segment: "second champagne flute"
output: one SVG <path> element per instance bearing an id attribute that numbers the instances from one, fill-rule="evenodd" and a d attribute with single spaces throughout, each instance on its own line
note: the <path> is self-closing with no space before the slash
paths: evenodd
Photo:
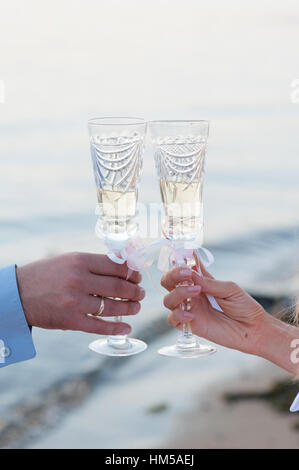
<path id="1" fill-rule="evenodd" d="M 177 265 L 186 265 L 192 268 L 196 263 L 192 250 L 185 248 L 189 246 L 200 247 L 203 239 L 203 211 L 202 196 L 204 176 L 204 162 L 209 129 L 209 121 L 154 121 L 150 123 L 150 131 L 155 150 L 155 159 L 164 211 L 163 236 L 170 241 L 175 250 L 183 255 L 177 257 Z M 216 348 L 210 345 L 200 343 L 192 333 L 189 323 L 185 323 L 175 345 L 160 348 L 159 353 L 163 355 L 184 358 L 196 358 L 206 356 L 215 352 Z M 182 305 L 182 310 L 191 310 L 191 299 L 187 299 Z"/>

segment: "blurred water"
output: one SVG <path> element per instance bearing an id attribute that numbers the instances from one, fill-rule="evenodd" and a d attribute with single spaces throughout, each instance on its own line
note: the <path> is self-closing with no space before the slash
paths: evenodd
<path id="1" fill-rule="evenodd" d="M 299 105 L 291 103 L 291 80 L 298 78 L 299 2 L 289 0 L 273 2 L 262 0 L 247 2 L 213 0 L 208 3 L 201 0 L 190 0 L 183 6 L 179 0 L 160 1 L 75 0 L 71 3 L 54 0 L 47 2 L 12 0 L 2 7 L 0 18 L 0 79 L 5 80 L 6 102 L 0 106 L 0 265 L 23 263 L 51 254 L 74 250 L 100 251 L 104 248 L 94 235 L 96 194 L 94 186 L 86 125 L 88 119 L 98 115 L 138 115 L 147 119 L 210 119 L 211 127 L 207 156 L 205 191 L 205 242 L 217 256 L 212 272 L 218 277 L 234 280 L 252 291 L 274 295 L 288 295 L 298 289 L 299 223 L 298 211 L 299 191 Z M 1 412 L 18 401 L 42 391 L 58 380 L 96 367 L 102 361 L 86 349 L 91 336 L 78 333 L 35 331 L 34 335 L 38 352 L 36 360 L 1 370 Z M 147 145 L 139 199 L 145 202 L 159 201 L 158 183 L 155 174 L 152 149 Z M 133 321 L 137 331 L 161 313 L 162 298 L 145 278 L 148 294 L 141 315 Z M 158 282 L 159 273 L 153 273 Z"/>

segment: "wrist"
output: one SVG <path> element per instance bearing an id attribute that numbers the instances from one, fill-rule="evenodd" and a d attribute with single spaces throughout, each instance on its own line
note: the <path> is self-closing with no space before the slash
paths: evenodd
<path id="1" fill-rule="evenodd" d="M 299 329 L 285 323 L 275 318 L 270 315 L 266 315 L 262 325 L 261 323 L 262 332 L 260 340 L 258 355 L 266 359 L 291 373 L 297 377 L 299 373 Z"/>
<path id="2" fill-rule="evenodd" d="M 20 299 L 28 326 L 31 328 L 33 324 L 28 307 L 27 308 L 26 293 L 26 277 L 23 272 L 23 268 L 16 267 L 16 275 L 17 283 L 19 294 Z"/>

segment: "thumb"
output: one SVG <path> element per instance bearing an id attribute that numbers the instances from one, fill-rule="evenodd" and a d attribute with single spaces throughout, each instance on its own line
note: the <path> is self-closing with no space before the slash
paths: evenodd
<path id="1" fill-rule="evenodd" d="M 197 276 L 197 282 L 202 288 L 202 292 L 209 294 L 217 298 L 221 299 L 225 299 L 230 297 L 234 295 L 240 291 L 240 287 L 233 282 L 217 281 L 219 280 L 212 279 L 205 277 L 201 277 Z"/>

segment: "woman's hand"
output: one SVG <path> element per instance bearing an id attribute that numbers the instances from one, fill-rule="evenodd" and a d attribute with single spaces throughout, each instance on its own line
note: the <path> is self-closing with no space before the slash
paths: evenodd
<path id="1" fill-rule="evenodd" d="M 201 266 L 203 273 L 203 277 L 199 277 L 195 272 L 185 268 L 176 268 L 164 275 L 161 281 L 162 285 L 170 292 L 164 299 L 165 306 L 171 310 L 169 317 L 169 323 L 181 330 L 183 322 L 190 322 L 193 333 L 219 344 L 248 353 L 258 355 L 276 364 L 299 378 L 299 328 L 286 324 L 266 313 L 261 305 L 234 283 L 217 281 L 205 270 Z M 210 304 L 205 294 L 209 294 L 215 297 L 223 312 L 216 311 Z M 181 304 L 186 298 L 191 298 L 191 311 L 182 311 Z M 196 285 L 190 287 L 175 287 L 181 282 L 192 282 Z"/>
<path id="2" fill-rule="evenodd" d="M 127 323 L 104 321 L 102 317 L 124 316 L 137 314 L 140 309 L 140 301 L 145 297 L 145 290 L 138 285 L 141 280 L 141 275 L 134 271 L 127 281 L 128 269 L 126 264 L 122 265 L 114 263 L 105 255 L 76 253 L 71 253 L 49 259 L 43 260 L 17 268 L 17 277 L 21 299 L 28 325 L 49 329 L 76 330 L 105 335 L 128 334 L 131 328 Z M 99 310 L 100 300 L 98 296 L 105 297 L 105 307 L 101 317 L 91 317 L 86 314 L 94 314 Z M 125 301 L 108 299 L 107 297 L 121 298 Z"/>
<path id="3" fill-rule="evenodd" d="M 269 316 L 261 305 L 234 283 L 215 280 L 208 272 L 204 270 L 204 277 L 200 277 L 193 270 L 186 268 L 174 268 L 162 277 L 161 283 L 170 293 L 164 297 L 164 304 L 171 312 L 168 319 L 170 324 L 181 330 L 183 322 L 190 322 L 193 333 L 227 347 L 254 354 L 259 354 L 263 336 L 263 326 Z M 224 312 L 219 312 L 212 307 L 205 294 L 212 294 Z M 191 311 L 183 311 L 181 303 L 187 298 L 191 298 Z M 195 286 L 175 287 L 180 283 L 193 281 Z"/>

